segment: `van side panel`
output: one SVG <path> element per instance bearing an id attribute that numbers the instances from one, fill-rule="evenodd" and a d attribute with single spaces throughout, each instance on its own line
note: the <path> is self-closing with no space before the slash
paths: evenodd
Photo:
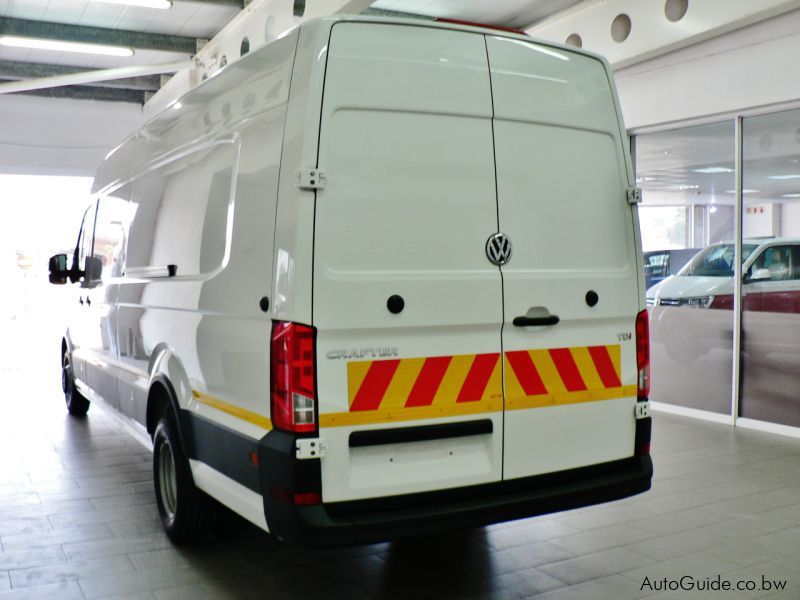
<path id="1" fill-rule="evenodd" d="M 327 68 L 320 143 L 320 167 L 327 176 L 326 187 L 317 192 L 314 268 L 314 320 L 317 336 L 320 435 L 327 440 L 328 452 L 322 463 L 323 499 L 327 502 L 409 493 L 496 481 L 501 478 L 502 404 L 500 337 L 502 291 L 498 269 L 485 258 L 485 243 L 497 228 L 491 125 L 491 100 L 484 42 L 480 34 L 399 25 L 340 23 L 333 25 Z M 478 434 L 419 440 L 406 428 L 448 423 L 460 432 L 464 421 L 488 421 L 488 429 Z M 362 440 L 380 438 L 386 443 L 356 444 L 357 434 L 368 433 Z M 393 295 L 403 298 L 402 310 L 388 301 Z M 391 429 L 410 439 L 396 442 Z"/>
<path id="2" fill-rule="evenodd" d="M 314 21 L 303 24 L 298 33 L 284 133 L 281 159 L 277 210 L 274 218 L 275 236 L 272 272 L 274 292 L 271 298 L 272 319 L 312 324 L 312 279 L 315 196 L 314 190 L 302 189 L 297 185 L 297 171 L 301 168 L 313 168 L 317 166 L 317 158 L 320 110 L 330 28 L 330 23 L 325 21 Z"/>
<path id="3" fill-rule="evenodd" d="M 150 385 L 156 375 L 166 376 L 179 396 L 181 407 L 226 435 L 242 436 L 254 442 L 269 430 L 269 316 L 261 310 L 260 299 L 272 296 L 271 277 L 274 226 L 280 161 L 290 77 L 297 34 L 275 41 L 272 53 L 248 55 L 180 100 L 182 106 L 169 110 L 144 128 L 131 205 L 136 215 L 130 225 L 126 263 L 126 276 L 120 287 L 119 336 L 122 369 L 119 384 L 121 404 L 127 405 L 125 412 L 144 424 Z M 175 264 L 176 276 L 151 276 L 147 269 Z M 221 463 L 210 465 L 236 480 L 238 476 Z M 198 436 L 197 455 L 210 442 Z M 246 452 L 239 459 L 247 462 Z"/>
<path id="4" fill-rule="evenodd" d="M 512 259 L 503 267 L 505 323 L 504 330 L 506 423 L 504 477 L 512 478 L 536 475 L 601 463 L 634 456 L 636 375 L 634 324 L 639 302 L 636 253 L 631 208 L 626 199 L 627 176 L 624 151 L 612 92 L 603 62 L 584 55 L 501 37 L 486 36 L 494 97 L 494 125 L 500 228 L 513 242 Z M 559 323 L 547 326 L 519 326 L 512 323 L 516 317 L 558 316 Z M 600 298 L 594 306 L 586 298 L 591 291 Z"/>

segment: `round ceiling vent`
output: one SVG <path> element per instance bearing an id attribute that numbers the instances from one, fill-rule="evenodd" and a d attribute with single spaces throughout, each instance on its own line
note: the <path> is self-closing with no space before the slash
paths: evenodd
<path id="1" fill-rule="evenodd" d="M 620 43 L 625 41 L 630 35 L 632 25 L 630 17 L 624 13 L 620 13 L 613 21 L 611 27 L 611 36 L 614 41 Z"/>
<path id="2" fill-rule="evenodd" d="M 688 10 L 688 0 L 666 0 L 664 10 L 666 18 L 672 22 L 678 22 L 683 18 Z"/>
<path id="3" fill-rule="evenodd" d="M 580 35 L 576 33 L 573 33 L 568 36 L 565 42 L 566 45 L 575 46 L 573 47 L 582 48 L 582 39 Z"/>

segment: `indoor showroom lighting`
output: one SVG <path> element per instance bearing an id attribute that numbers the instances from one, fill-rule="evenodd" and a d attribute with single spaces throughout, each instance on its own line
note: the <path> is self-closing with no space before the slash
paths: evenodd
<path id="1" fill-rule="evenodd" d="M 722 167 L 710 166 L 712 167 L 706 167 L 697 169 L 693 169 L 693 172 L 700 173 L 708 174 L 725 173 L 732 173 L 733 169 Z"/>
<path id="2" fill-rule="evenodd" d="M 111 4 L 125 5 L 156 9 L 170 9 L 172 5 L 172 0 L 93 0 L 96 2 L 101 2 Z"/>
<path id="3" fill-rule="evenodd" d="M 778 175 L 768 176 L 768 179 L 775 180 L 787 180 L 800 179 L 800 174 L 788 174 L 784 175 Z"/>
<path id="4" fill-rule="evenodd" d="M 56 40 L 2 35 L 0 38 L 0 46 L 14 47 L 32 49 L 50 50 L 64 52 L 70 52 L 116 56 L 131 56 L 135 53 L 132 49 L 123 47 Z"/>

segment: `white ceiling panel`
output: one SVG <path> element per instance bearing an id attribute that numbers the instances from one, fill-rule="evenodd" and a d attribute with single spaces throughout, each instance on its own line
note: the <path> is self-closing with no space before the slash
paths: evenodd
<path id="1" fill-rule="evenodd" d="M 26 19 L 42 20 L 43 16 L 49 5 L 49 0 L 11 0 L 7 5 L 4 16 Z M 79 6 L 83 2 L 77 2 L 74 4 Z"/>
<path id="2" fill-rule="evenodd" d="M 377 9 L 389 10 L 423 15 L 431 17 L 451 18 L 519 28 L 525 28 L 555 13 L 566 9 L 580 2 L 581 0 L 414 0 L 378 0 L 371 5 Z"/>

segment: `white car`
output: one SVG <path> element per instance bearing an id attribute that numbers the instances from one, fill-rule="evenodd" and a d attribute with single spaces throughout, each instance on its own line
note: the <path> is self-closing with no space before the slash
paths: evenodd
<path id="1" fill-rule="evenodd" d="M 788 313 L 800 313 L 800 238 L 744 239 L 742 247 L 743 271 L 743 307 L 745 311 Z M 649 288 L 646 293 L 647 306 L 675 306 L 714 309 L 733 309 L 734 245 L 731 241 L 711 245 L 700 252 L 676 274 Z"/>

